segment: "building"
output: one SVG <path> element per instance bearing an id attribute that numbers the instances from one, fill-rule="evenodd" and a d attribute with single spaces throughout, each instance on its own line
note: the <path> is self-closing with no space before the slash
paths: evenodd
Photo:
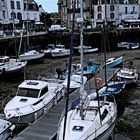
<path id="1" fill-rule="evenodd" d="M 85 27 L 88 27 L 89 25 L 93 28 L 98 26 L 102 26 L 102 25 L 105 20 L 108 24 L 116 26 L 122 23 L 123 20 L 130 19 L 138 19 L 140 14 L 140 0 L 83 0 L 83 15 L 85 22 Z M 58 0 L 58 11 L 61 18 L 61 24 L 64 24 L 67 28 L 71 28 L 72 19 L 73 11 L 74 7 L 73 9 L 74 1 L 72 0 Z M 78 28 L 78 23 L 77 25 L 76 20 L 80 15 L 80 0 L 75 0 L 75 27 Z"/>
<path id="2" fill-rule="evenodd" d="M 24 22 L 28 21 L 30 23 L 31 21 L 33 25 L 35 22 L 39 22 L 40 20 L 40 13 L 45 12 L 42 7 L 40 9 L 37 3 L 33 0 L 1 0 L 0 3 L 0 23 L 3 25 L 7 25 L 11 23 L 11 24 L 15 23 L 13 24 L 22 24 Z M 10 28 L 10 29 L 15 27 L 14 26 Z"/>

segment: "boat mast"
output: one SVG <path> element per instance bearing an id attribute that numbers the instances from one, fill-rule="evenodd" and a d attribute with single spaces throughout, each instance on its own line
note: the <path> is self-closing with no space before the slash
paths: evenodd
<path id="1" fill-rule="evenodd" d="M 67 90 L 66 97 L 66 101 L 65 112 L 64 123 L 63 136 L 63 140 L 65 140 L 65 133 L 66 129 L 67 117 L 68 108 L 69 102 L 69 94 L 70 82 L 71 70 L 72 58 L 72 54 L 74 39 L 74 29 L 75 25 L 74 27 L 75 22 L 74 24 L 75 18 L 75 6 L 76 0 L 74 0 L 73 3 L 73 12 L 72 27 L 71 34 L 70 49 L 70 55 L 69 60 L 68 75 Z"/>
<path id="2" fill-rule="evenodd" d="M 83 10 L 83 0 L 80 0 L 80 18 L 77 18 L 77 22 L 79 23 L 80 27 L 80 47 L 81 51 L 80 58 L 81 63 L 80 61 L 81 65 L 81 82 L 80 93 L 79 91 L 80 95 L 80 116 L 83 121 L 85 116 L 84 110 L 85 106 L 85 102 L 87 98 L 87 94 L 85 90 L 84 91 L 83 76 L 83 25 L 84 27 L 83 23 L 84 25 Z"/>

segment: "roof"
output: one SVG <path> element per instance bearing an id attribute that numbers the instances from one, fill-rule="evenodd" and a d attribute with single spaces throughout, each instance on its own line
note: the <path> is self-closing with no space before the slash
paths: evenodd
<path id="1" fill-rule="evenodd" d="M 22 82 L 18 87 L 20 88 L 24 88 L 35 89 L 40 89 L 38 90 L 42 89 L 47 86 L 47 82 L 39 80 L 26 80 Z"/>

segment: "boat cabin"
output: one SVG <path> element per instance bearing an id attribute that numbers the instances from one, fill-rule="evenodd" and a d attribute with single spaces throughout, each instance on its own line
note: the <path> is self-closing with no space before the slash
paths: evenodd
<path id="1" fill-rule="evenodd" d="M 0 56 L 0 64 L 4 63 L 9 61 L 9 57 L 7 56 Z"/>
<path id="2" fill-rule="evenodd" d="M 29 97 L 34 98 L 39 98 L 48 92 L 48 87 L 47 82 L 43 81 L 31 80 L 25 80 L 25 81 L 21 83 L 18 87 L 17 94 L 17 96 Z"/>

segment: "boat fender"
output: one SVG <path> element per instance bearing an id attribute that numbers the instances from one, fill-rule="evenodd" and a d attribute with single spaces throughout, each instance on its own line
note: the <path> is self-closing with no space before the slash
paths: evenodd
<path id="1" fill-rule="evenodd" d="M 96 79 L 97 85 L 101 88 L 103 85 L 103 80 L 101 78 L 97 77 Z"/>
<path id="2" fill-rule="evenodd" d="M 15 125 L 13 125 L 9 128 L 9 132 L 10 130 L 11 132 L 15 129 Z"/>
<path id="3" fill-rule="evenodd" d="M 38 116 L 37 118 L 37 113 L 34 113 L 34 120 L 37 120 Z"/>

